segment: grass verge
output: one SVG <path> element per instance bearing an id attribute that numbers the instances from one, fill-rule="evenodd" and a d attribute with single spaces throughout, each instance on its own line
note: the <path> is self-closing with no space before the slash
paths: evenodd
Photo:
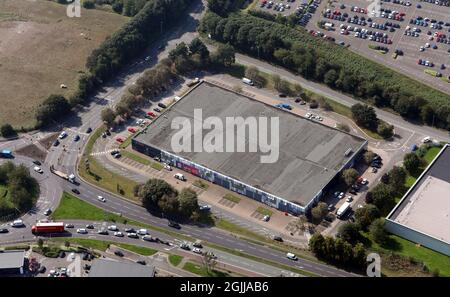
<path id="1" fill-rule="evenodd" d="M 271 216 L 273 213 L 274 212 L 266 208 L 262 207 L 258 207 L 256 211 L 257 212 L 263 215 L 266 215 Z"/>
<path id="2" fill-rule="evenodd" d="M 227 194 L 223 196 L 223 198 L 232 202 L 236 203 L 236 204 L 240 202 L 241 198 L 236 196 L 232 194 L 227 193 Z"/>
<path id="3" fill-rule="evenodd" d="M 214 270 L 210 273 L 207 272 L 205 268 L 201 265 L 193 263 L 194 262 L 186 262 L 182 269 L 195 274 L 205 277 L 228 277 L 231 275 L 230 274 L 218 270 Z"/>
<path id="4" fill-rule="evenodd" d="M 175 267 L 179 265 L 183 259 L 184 258 L 183 256 L 175 255 L 169 255 L 168 259 L 171 265 L 175 266 Z"/>
<path id="5" fill-rule="evenodd" d="M 193 184 L 193 185 L 202 189 L 207 190 L 209 186 L 208 184 L 199 179 L 198 179 L 194 181 Z"/>
<path id="6" fill-rule="evenodd" d="M 87 144 L 83 155 L 80 161 L 78 170 L 81 177 L 90 182 L 90 183 L 105 189 L 113 193 L 116 193 L 130 200 L 136 201 L 139 199 L 134 196 L 134 188 L 138 183 L 122 176 L 109 171 L 102 166 L 91 154 L 95 143 L 97 140 L 106 129 L 104 126 L 103 126 L 94 131 Z M 89 165 L 89 169 L 86 165 L 87 161 Z"/>

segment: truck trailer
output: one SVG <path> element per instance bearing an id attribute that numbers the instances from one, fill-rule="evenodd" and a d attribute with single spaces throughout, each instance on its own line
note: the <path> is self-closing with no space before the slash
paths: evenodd
<path id="1" fill-rule="evenodd" d="M 74 174 L 70 174 L 70 175 L 57 170 L 55 170 L 53 165 L 50 166 L 50 171 L 54 174 L 62 178 L 67 180 L 72 183 L 75 183 L 75 176 Z"/>
<path id="2" fill-rule="evenodd" d="M 337 211 L 337 218 L 339 218 L 339 219 L 343 217 L 351 208 L 351 203 L 349 202 L 345 202 Z"/>
<path id="3" fill-rule="evenodd" d="M 65 231 L 63 222 L 54 222 L 42 223 L 40 222 L 35 225 L 32 226 L 32 233 L 35 234 L 55 233 L 60 233 Z"/>

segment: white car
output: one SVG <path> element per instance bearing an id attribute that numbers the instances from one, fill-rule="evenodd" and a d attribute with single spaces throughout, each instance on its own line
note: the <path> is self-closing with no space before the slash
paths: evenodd
<path id="1" fill-rule="evenodd" d="M 353 197 L 349 195 L 348 195 L 346 199 L 346 202 L 352 202 L 353 201 Z"/>
<path id="2" fill-rule="evenodd" d="M 295 254 L 291 253 L 287 253 L 286 256 L 288 259 L 293 260 L 297 260 L 297 258 Z"/>
<path id="3" fill-rule="evenodd" d="M 150 241 L 150 242 L 155 240 L 149 235 L 145 235 L 141 238 L 145 241 Z"/>
<path id="4" fill-rule="evenodd" d="M 171 166 L 170 166 L 166 164 L 164 165 L 164 169 L 165 169 L 169 171 L 173 171 L 172 170 Z"/>
<path id="5" fill-rule="evenodd" d="M 338 199 L 342 199 L 344 197 L 344 193 L 342 192 L 340 192 L 338 196 Z"/>
<path id="6" fill-rule="evenodd" d="M 113 225 L 109 226 L 108 225 L 108 230 L 113 231 L 118 231 L 119 230 L 117 226 Z"/>
<path id="7" fill-rule="evenodd" d="M 197 254 L 202 254 L 202 253 L 201 249 L 197 248 L 193 248 L 192 251 Z"/>
<path id="8" fill-rule="evenodd" d="M 12 222 L 14 223 L 11 223 L 11 226 L 14 227 L 23 227 L 24 225 L 23 221 L 19 219 Z"/>
<path id="9" fill-rule="evenodd" d="M 363 179 L 362 179 L 361 183 L 362 185 L 366 185 L 368 182 L 369 181 L 365 178 Z"/>
<path id="10" fill-rule="evenodd" d="M 124 234 L 123 233 L 119 231 L 120 232 L 114 232 L 114 236 L 119 237 L 124 237 Z"/>
<path id="11" fill-rule="evenodd" d="M 97 197 L 99 201 L 104 202 L 106 202 L 106 199 L 104 197 L 100 196 Z"/>
<path id="12" fill-rule="evenodd" d="M 262 220 L 266 222 L 270 220 L 270 216 L 269 215 L 265 215 Z"/>
<path id="13" fill-rule="evenodd" d="M 87 234 L 88 232 L 86 229 L 82 228 L 78 229 L 77 228 L 77 233 L 82 234 Z"/>
<path id="14" fill-rule="evenodd" d="M 183 174 L 179 173 L 178 173 L 174 175 L 174 179 L 175 178 L 182 181 L 186 181 L 186 179 Z"/>
<path id="15" fill-rule="evenodd" d="M 36 172 L 42 174 L 43 172 L 43 171 L 40 167 L 36 166 L 32 169 Z"/>
<path id="16" fill-rule="evenodd" d="M 422 143 L 427 143 L 431 141 L 431 137 L 428 136 L 422 139 Z"/>
<path id="17" fill-rule="evenodd" d="M 203 205 L 199 207 L 199 210 L 204 211 L 209 211 L 211 210 L 211 206 L 209 205 Z"/>
<path id="18" fill-rule="evenodd" d="M 63 133 L 62 131 L 58 137 L 60 139 L 64 139 L 67 135 L 67 134 L 64 130 Z"/>
<path id="19" fill-rule="evenodd" d="M 139 229 L 137 232 L 137 234 L 142 235 L 148 235 L 148 233 L 147 229 Z"/>

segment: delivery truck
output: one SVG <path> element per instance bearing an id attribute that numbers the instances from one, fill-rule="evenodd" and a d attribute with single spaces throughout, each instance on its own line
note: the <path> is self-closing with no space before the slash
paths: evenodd
<path id="1" fill-rule="evenodd" d="M 72 183 L 75 184 L 75 175 L 73 174 L 67 174 L 57 170 L 56 171 L 53 165 L 50 166 L 50 171 L 54 174 L 62 178 L 67 180 Z"/>
<path id="2" fill-rule="evenodd" d="M 337 218 L 341 219 L 351 208 L 351 203 L 349 202 L 345 202 L 337 211 Z"/>

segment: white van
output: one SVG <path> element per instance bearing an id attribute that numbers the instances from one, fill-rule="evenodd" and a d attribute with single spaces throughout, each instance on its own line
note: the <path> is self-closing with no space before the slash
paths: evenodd
<path id="1" fill-rule="evenodd" d="M 252 80 L 244 77 L 243 79 L 242 77 L 242 82 L 248 85 L 253 86 L 254 84 Z"/>
<path id="2" fill-rule="evenodd" d="M 424 143 L 427 143 L 431 141 L 431 137 L 428 136 L 422 139 L 423 144 Z"/>
<path id="3" fill-rule="evenodd" d="M 186 179 L 183 174 L 179 173 L 177 173 L 174 175 L 174 179 L 175 178 L 182 181 L 186 181 Z"/>
<path id="4" fill-rule="evenodd" d="M 142 235 L 148 235 L 147 229 L 139 229 L 137 232 L 137 234 Z"/>
<path id="5" fill-rule="evenodd" d="M 24 224 L 22 220 L 19 219 L 14 221 L 13 222 L 11 225 L 13 227 L 20 227 L 24 226 Z"/>
<path id="6" fill-rule="evenodd" d="M 291 253 L 287 253 L 286 256 L 288 259 L 293 260 L 297 260 L 297 258 L 295 254 Z"/>

